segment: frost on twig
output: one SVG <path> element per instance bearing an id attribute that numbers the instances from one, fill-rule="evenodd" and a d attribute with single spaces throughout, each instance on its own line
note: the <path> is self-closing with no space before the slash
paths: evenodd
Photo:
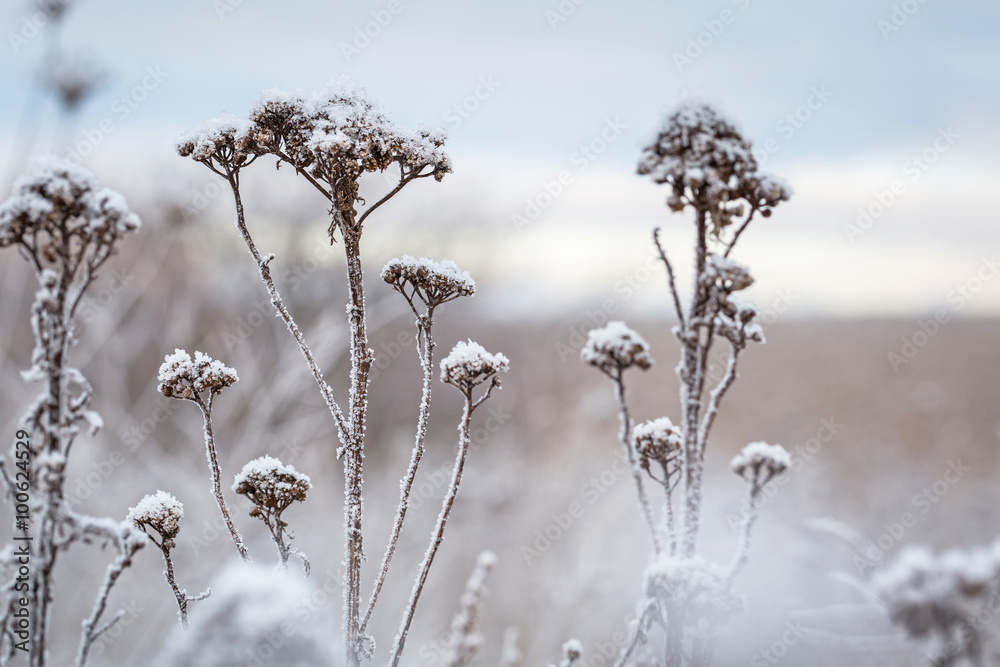
<path id="1" fill-rule="evenodd" d="M 4 581 L 3 628 L 7 628 L 14 606 L 27 597 L 28 625 L 27 637 L 4 631 L 0 638 L 0 664 L 7 664 L 17 647 L 27 649 L 29 667 L 42 667 L 49 652 L 49 618 L 54 598 L 52 579 L 58 555 L 76 542 L 98 538 L 117 547 L 120 553 L 105 579 L 107 591 L 130 561 L 134 543 L 117 522 L 74 514 L 65 501 L 66 469 L 70 452 L 80 432 L 96 433 L 103 421 L 90 407 L 93 391 L 85 376 L 69 364 L 70 351 L 76 342 L 75 316 L 84 294 L 125 237 L 139 228 L 140 222 L 119 193 L 99 185 L 94 175 L 84 168 L 46 159 L 34 163 L 29 173 L 15 180 L 10 197 L 0 205 L 0 248 L 14 247 L 33 269 L 39 286 L 29 317 L 35 340 L 29 367 L 21 376 L 27 382 L 41 382 L 43 389 L 21 418 L 17 440 L 30 441 L 30 451 L 12 449 L 11 456 L 19 470 L 14 475 L 28 478 L 17 490 L 29 496 L 27 517 L 20 511 L 15 529 L 22 533 L 33 530 L 33 539 L 25 542 L 31 564 L 26 593 L 15 590 L 15 580 Z M 105 628 L 95 627 L 104 606 L 98 604 L 81 640 L 81 651 Z M 11 479 L 4 468 L 9 494 Z"/>
<path id="2" fill-rule="evenodd" d="M 221 473 L 212 426 L 212 412 L 215 396 L 239 380 L 235 370 L 197 350 L 193 359 L 187 352 L 177 348 L 174 353 L 166 356 L 158 372 L 159 390 L 166 397 L 189 401 L 197 405 L 202 414 L 206 455 L 211 475 L 211 490 L 234 543 L 243 561 L 250 564 L 250 556 L 234 523 L 222 490 Z"/>
<path id="3" fill-rule="evenodd" d="M 364 559 L 363 538 L 363 456 L 370 370 L 375 357 L 369 348 L 360 242 L 364 223 L 370 215 L 415 180 L 431 177 L 439 182 L 452 168 L 444 147 L 444 131 L 424 128 L 413 130 L 397 125 L 364 90 L 345 77 L 314 93 L 276 90 L 263 91 L 245 120 L 225 116 L 207 123 L 183 137 L 176 146 L 179 154 L 196 160 L 227 180 L 234 195 L 237 228 L 254 258 L 274 308 L 296 340 L 338 428 L 338 457 L 344 460 L 345 492 L 344 515 L 345 556 L 343 633 L 347 661 L 352 667 L 358 665 L 370 645 L 362 630 L 360 591 L 361 564 Z M 271 278 L 269 265 L 274 256 L 259 253 L 247 227 L 240 189 L 241 171 L 262 156 L 272 156 L 309 182 L 330 204 L 329 240 L 334 244 L 338 231 L 343 241 L 347 272 L 351 362 L 349 404 L 343 413 Z M 393 188 L 360 211 L 359 179 L 364 175 L 392 168 L 398 169 L 398 180 Z"/>
<path id="4" fill-rule="evenodd" d="M 179 622 L 182 628 L 188 628 L 188 604 L 193 601 L 197 601 L 207 598 L 211 593 L 210 589 L 194 597 L 187 596 L 187 590 L 179 588 L 176 582 L 170 551 L 176 546 L 175 539 L 179 531 L 180 520 L 183 516 L 183 505 L 169 493 L 159 490 L 154 494 L 144 496 L 135 507 L 130 508 L 126 520 L 135 527 L 143 531 L 160 550 L 163 556 L 166 568 L 164 576 L 174 594 L 178 607 Z M 150 534 L 149 530 L 153 530 L 157 535 Z"/>
<path id="5" fill-rule="evenodd" d="M 562 645 L 563 658 L 558 667 L 571 667 L 582 657 L 583 651 L 582 644 L 576 639 L 570 639 Z"/>
<path id="6" fill-rule="evenodd" d="M 464 396 L 464 408 L 459 427 L 459 440 L 458 449 L 450 483 L 417 576 L 392 649 L 389 665 L 396 667 L 399 663 L 412 620 L 430 568 L 443 538 L 447 522 L 458 492 L 471 439 L 471 418 L 475 409 L 488 399 L 494 389 L 501 386 L 498 374 L 509 370 L 509 361 L 502 353 L 490 354 L 480 344 L 470 341 L 457 343 L 449 354 L 441 362 L 441 381 L 458 389 Z M 478 399 L 474 399 L 474 392 L 477 387 L 488 382 L 489 386 Z"/>
<path id="7" fill-rule="evenodd" d="M 417 350 L 422 372 L 422 390 L 414 445 L 407 470 L 400 483 L 400 496 L 391 532 L 367 608 L 360 624 L 360 632 L 364 633 L 375 607 L 395 551 L 408 507 L 410 494 L 425 447 L 425 441 L 430 412 L 433 370 L 433 318 L 435 309 L 440 305 L 463 296 L 472 296 L 475 292 L 475 283 L 467 272 L 461 271 L 455 263 L 449 260 L 438 262 L 426 258 L 416 259 L 408 255 L 388 261 L 381 273 L 382 279 L 404 297 L 416 319 L 417 335 Z"/>
<path id="8" fill-rule="evenodd" d="M 291 465 L 282 464 L 278 459 L 268 456 L 264 456 L 248 462 L 236 476 L 232 488 L 238 494 L 246 496 L 253 505 L 249 512 L 250 516 L 259 518 L 266 524 L 279 551 L 280 567 L 287 568 L 288 555 L 294 555 L 302 560 L 304 570 L 307 576 L 310 571 L 310 564 L 304 553 L 292 547 L 289 543 L 294 537 L 281 515 L 292 503 L 304 501 L 307 493 L 312 487 L 309 477 L 296 471 Z"/>
<path id="9" fill-rule="evenodd" d="M 471 663 L 482 647 L 483 638 L 478 629 L 483 600 L 486 593 L 485 579 L 495 566 L 497 561 L 496 556 L 491 552 L 482 552 L 477 559 L 476 565 L 466 584 L 465 589 L 461 597 L 461 609 L 452 620 L 446 652 L 440 664 L 444 667 L 465 667 Z"/>

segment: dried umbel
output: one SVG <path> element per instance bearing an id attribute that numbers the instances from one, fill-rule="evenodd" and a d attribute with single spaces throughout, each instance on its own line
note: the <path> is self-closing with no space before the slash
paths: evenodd
<path id="1" fill-rule="evenodd" d="M 160 537 L 165 548 L 173 548 L 173 539 L 177 536 L 179 529 L 179 523 L 184 514 L 183 505 L 172 495 L 159 489 L 155 494 L 145 495 L 135 507 L 130 508 L 126 518 L 134 526 L 148 533 L 148 529 L 153 529 Z"/>
<path id="2" fill-rule="evenodd" d="M 773 207 L 790 197 L 790 189 L 776 178 L 759 173 L 749 143 L 732 123 L 725 119 L 710 105 L 687 102 L 665 119 L 662 129 L 644 149 L 638 168 L 638 174 L 649 175 L 657 184 L 667 184 L 672 188 L 667 205 L 677 213 L 689 205 L 708 214 L 711 220 L 713 233 L 717 236 L 737 218 L 746 215 L 749 210 L 760 211 L 762 216 L 768 217 Z"/>
<path id="3" fill-rule="evenodd" d="M 680 452 L 682 440 L 682 434 L 667 416 L 635 425 L 633 432 L 634 443 L 640 466 L 650 473 L 650 462 L 656 462 L 661 466 L 665 477 L 671 462 L 675 461 Z"/>
<path id="4" fill-rule="evenodd" d="M 253 126 L 245 119 L 240 119 L 230 114 L 223 114 L 218 117 L 204 121 L 197 127 L 185 133 L 177 140 L 175 147 L 179 155 L 210 164 L 213 161 L 223 164 L 229 164 L 238 168 L 246 165 L 253 157 L 255 142 L 252 136 Z"/>
<path id="5" fill-rule="evenodd" d="M 311 482 L 308 476 L 298 472 L 290 465 L 282 464 L 278 459 L 268 456 L 263 456 L 247 463 L 236 477 L 232 489 L 238 494 L 246 496 L 255 505 L 250 511 L 250 516 L 258 517 L 265 513 L 271 513 L 279 515 L 294 502 L 305 500 L 307 492 L 311 489 Z"/>
<path id="6" fill-rule="evenodd" d="M 81 167 L 50 160 L 34 162 L 31 172 L 15 180 L 11 196 L 0 205 L 0 247 L 18 244 L 27 250 L 35 262 L 35 268 L 40 271 L 43 266 L 57 264 L 73 273 L 84 259 L 91 265 L 100 263 L 113 252 L 115 244 L 125 235 L 138 229 L 140 225 L 139 218 L 129 210 L 122 195 L 110 189 L 99 186 L 93 174 Z"/>
<path id="7" fill-rule="evenodd" d="M 989 546 L 951 550 L 935 555 L 926 545 L 908 546 L 887 566 L 875 575 L 871 583 L 871 590 L 884 604 L 891 621 L 904 629 L 911 638 L 925 642 L 936 660 L 935 664 L 959 664 L 962 658 L 976 659 L 984 650 L 984 643 L 998 640 L 993 624 L 982 620 L 993 618 L 1000 589 L 1000 540 Z"/>
<path id="8" fill-rule="evenodd" d="M 617 373 L 634 366 L 646 371 L 653 366 L 653 360 L 649 353 L 649 347 L 646 341 L 636 332 L 620 321 L 611 321 L 603 328 L 590 331 L 586 344 L 581 351 L 581 357 L 583 361 L 598 368 L 607 374 Z"/>
<path id="9" fill-rule="evenodd" d="M 216 395 L 239 380 L 235 370 L 199 351 L 195 352 L 194 360 L 185 350 L 176 349 L 174 353 L 167 355 L 160 367 L 158 376 L 160 392 L 165 396 L 173 398 L 197 401 L 200 395 L 205 392 Z"/>
<path id="10" fill-rule="evenodd" d="M 406 298 L 413 309 L 415 298 L 422 302 L 427 309 L 432 310 L 439 305 L 463 296 L 470 296 L 475 293 L 476 285 L 468 272 L 461 271 L 452 260 L 435 261 L 425 258 L 416 259 L 408 254 L 391 260 L 382 269 L 381 276 L 383 280 Z"/>
<path id="11" fill-rule="evenodd" d="M 247 497 L 254 504 L 249 512 L 250 516 L 259 518 L 266 524 L 279 551 L 279 565 L 286 568 L 289 555 L 295 555 L 302 560 L 305 572 L 309 574 L 310 568 L 309 561 L 302 552 L 291 547 L 286 540 L 290 541 L 295 536 L 287 530 L 288 524 L 282 518 L 282 513 L 294 502 L 303 502 L 312 486 L 309 477 L 296 471 L 291 465 L 282 464 L 278 459 L 268 456 L 263 456 L 247 463 L 235 478 L 232 488 L 236 493 Z"/>
<path id="12" fill-rule="evenodd" d="M 791 458 L 788 452 L 780 445 L 773 445 L 763 442 L 755 442 L 747 445 L 731 461 L 730 466 L 733 471 L 754 486 L 763 486 L 774 477 L 783 473 L 791 467 Z"/>
<path id="13" fill-rule="evenodd" d="M 490 354 L 479 344 L 470 340 L 466 342 L 459 341 L 446 358 L 441 361 L 441 381 L 446 384 L 451 384 L 465 393 L 470 393 L 473 388 L 493 378 L 493 384 L 499 386 L 499 380 L 496 375 L 509 369 L 509 360 L 502 353 Z"/>

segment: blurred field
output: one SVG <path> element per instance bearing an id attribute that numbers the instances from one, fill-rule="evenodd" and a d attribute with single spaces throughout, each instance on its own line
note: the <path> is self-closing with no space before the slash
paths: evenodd
<path id="1" fill-rule="evenodd" d="M 894 554 L 906 542 L 927 541 L 939 546 L 981 544 L 1000 534 L 997 478 L 1000 437 L 1000 321 L 948 322 L 896 373 L 886 357 L 919 329 L 918 321 L 800 321 L 780 319 L 766 328 L 767 344 L 748 351 L 714 433 L 703 543 L 705 554 L 724 561 L 735 544 L 727 518 L 739 512 L 742 485 L 727 469 L 729 457 L 750 440 L 783 443 L 802 462 L 764 506 L 749 567 L 739 582 L 750 608 L 721 639 L 718 664 L 747 664 L 795 622 L 808 629 L 781 660 L 781 665 L 912 664 L 916 654 L 895 649 L 859 652 L 847 636 L 892 634 L 877 610 L 838 606 L 861 598 L 828 576 L 835 569 L 860 574 L 848 548 L 804 525 L 812 517 L 839 518 Z M 299 546 L 312 558 L 316 585 L 339 581 L 342 483 L 331 420 L 290 338 L 270 312 L 251 262 L 227 237 L 166 209 L 138 235 L 95 285 L 73 359 L 93 382 L 106 429 L 74 450 L 69 490 L 89 514 L 121 517 L 143 495 L 162 487 L 186 503 L 176 562 L 180 584 L 192 591 L 206 587 L 236 551 L 216 529 L 198 417 L 191 405 L 166 402 L 155 390 L 155 373 L 164 354 L 177 347 L 204 350 L 238 369 L 241 381 L 218 400 L 215 429 L 227 478 L 252 457 L 272 453 L 312 477 L 315 487 L 307 503 L 286 513 Z M 470 337 L 512 359 L 502 391 L 476 415 L 473 451 L 456 508 L 407 647 L 411 664 L 432 664 L 477 552 L 490 548 L 500 557 L 483 620 L 486 639 L 481 665 L 495 663 L 503 628 L 518 625 L 528 665 L 555 660 L 563 640 L 576 635 L 587 649 L 586 665 L 597 665 L 638 596 L 648 552 L 629 480 L 614 473 L 617 425 L 610 382 L 578 361 L 576 332 L 587 322 L 584 311 L 539 313 L 530 320 L 504 316 L 508 299 L 481 281 L 482 294 L 442 309 L 436 335 L 438 359 L 458 340 Z M 368 582 L 375 575 L 412 441 L 420 373 L 405 305 L 378 281 L 371 261 L 369 299 L 379 374 L 373 383 L 366 464 Z M 417 496 L 374 623 L 383 660 L 445 489 L 460 406 L 457 393 L 437 383 L 428 452 L 416 487 Z M 311 246 L 290 242 L 276 248 L 286 294 L 338 396 L 346 396 L 344 291 L 336 258 L 310 263 Z M 175 611 L 156 551 L 147 548 L 123 578 L 114 598 L 141 611 L 125 632 L 102 652 L 109 664 L 146 664 L 175 624 Z M 0 254 L 0 423 L 8 434 L 32 395 L 17 376 L 31 354 L 28 310 L 34 285 L 22 262 L 8 252 Z M 60 562 L 57 664 L 69 664 L 82 614 L 90 605 L 108 554 L 78 545 Z M 665 320 L 629 320 L 651 342 L 658 367 L 629 379 L 635 419 L 677 415 L 676 346 Z M 240 509 L 239 526 L 261 568 L 275 557 L 262 525 Z M 918 522 L 898 539 L 890 533 L 903 512 L 913 512 Z M 322 604 L 339 628 L 340 601 L 335 594 Z M 963 471 L 957 483 L 933 484 L 958 463 Z M 930 488 L 926 503 L 913 498 Z"/>

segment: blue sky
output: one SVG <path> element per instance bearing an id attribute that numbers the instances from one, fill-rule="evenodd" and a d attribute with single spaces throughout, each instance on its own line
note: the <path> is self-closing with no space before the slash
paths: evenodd
<path id="1" fill-rule="evenodd" d="M 117 0 L 74 0 L 65 28 L 70 53 L 86 53 L 109 68 L 110 79 L 80 114 L 75 140 L 110 118 L 115 128 L 92 158 L 141 145 L 155 158 L 169 159 L 171 141 L 182 129 L 223 110 L 242 114 L 260 87 L 314 88 L 344 73 L 366 86 L 400 122 L 446 126 L 457 172 L 450 185 L 427 196 L 458 197 L 460 191 L 490 191 L 491 208 L 482 214 L 503 225 L 561 171 L 571 170 L 575 183 L 529 230 L 535 244 L 572 226 L 579 236 L 573 255 L 556 259 L 570 267 L 591 265 L 602 249 L 601 215 L 644 227 L 663 221 L 662 194 L 632 175 L 641 140 L 653 131 L 662 112 L 686 96 L 707 99 L 721 106 L 759 146 L 773 138 L 766 167 L 790 180 L 798 196 L 764 231 L 745 261 L 769 263 L 760 276 L 764 291 L 779 289 L 765 277 L 781 272 L 785 281 L 815 283 L 804 299 L 812 312 L 831 314 L 919 313 L 940 305 L 955 282 L 975 273 L 982 254 L 1000 248 L 1000 225 L 988 194 L 1000 171 L 995 157 L 1000 149 L 1000 5 L 994 2 L 857 0 L 808 4 L 791 0 L 717 0 L 712 2 L 562 1 L 483 3 L 452 0 L 384 0 L 357 2 L 234 0 L 179 0 L 169 3 Z M 32 3 L 12 0 L 0 12 L 5 34 L 0 79 L 5 95 L 0 111 L 0 144 L 10 147 L 44 36 L 16 39 L 36 9 Z M 904 193 L 860 240 L 844 230 L 896 180 L 904 180 Z M 905 163 L 928 149 L 948 127 L 957 138 L 916 181 L 908 178 Z M 577 171 L 573 158 L 612 121 L 626 127 L 585 170 Z M 142 84 L 150 67 L 166 76 L 123 116 L 121 99 Z M 999 279 L 986 287 L 968 312 L 1000 313 Z M 644 248 L 605 262 L 609 276 L 620 274 L 646 254 Z M 839 293 L 814 276 L 816 265 L 848 278 Z M 511 238 L 508 251 L 532 257 L 523 233 Z M 801 254 L 817 256 L 805 265 L 787 259 Z M 525 270 L 546 268 L 524 259 Z"/>

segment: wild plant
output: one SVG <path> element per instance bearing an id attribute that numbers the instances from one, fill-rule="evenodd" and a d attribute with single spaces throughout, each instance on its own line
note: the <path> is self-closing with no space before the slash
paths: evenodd
<path id="1" fill-rule="evenodd" d="M 710 665 L 717 630 L 743 607 L 743 599 L 732 590 L 733 579 L 746 562 L 760 494 L 767 483 L 790 466 L 789 454 L 780 446 L 751 442 L 731 463 L 732 470 L 746 481 L 751 511 L 744 517 L 735 554 L 728 566 L 708 562 L 696 553 L 701 516 L 706 452 L 720 404 L 737 377 L 738 359 L 750 342 L 765 342 L 755 306 L 735 295 L 754 282 L 747 268 L 729 257 L 736 244 L 755 216 L 770 217 L 773 208 L 790 197 L 790 190 L 778 180 L 760 172 L 747 139 L 709 105 L 686 103 L 667 117 L 657 135 L 644 148 L 637 172 L 669 188 L 667 204 L 672 212 L 692 211 L 695 225 L 693 290 L 687 302 L 680 297 L 674 269 L 655 229 L 652 239 L 664 267 L 677 325 L 672 330 L 681 346 L 681 359 L 676 371 L 680 380 L 680 419 L 677 425 L 666 416 L 634 425 L 626 391 L 626 370 L 648 371 L 654 365 L 646 340 L 620 321 L 591 332 L 581 354 L 581 360 L 603 372 L 613 383 L 620 421 L 619 442 L 630 466 L 641 515 L 652 545 L 652 561 L 646 572 L 643 597 L 617 665 L 640 664 L 640 647 L 647 653 L 641 659 L 672 667 Z M 729 351 L 725 372 L 713 387 L 709 371 L 710 354 L 718 341 L 727 343 Z M 645 487 L 647 477 L 663 489 L 663 509 L 659 520 Z M 652 653 L 651 632 L 657 626 L 663 635 L 662 654 Z"/>
<path id="2" fill-rule="evenodd" d="M 366 92 L 345 79 L 313 94 L 272 90 L 263 92 L 245 120 L 225 114 L 200 126 L 177 142 L 178 154 L 196 160 L 227 181 L 236 207 L 236 226 L 256 265 L 275 312 L 293 336 L 337 427 L 339 442 L 337 454 L 344 464 L 344 609 L 342 634 L 348 666 L 373 657 L 374 640 L 366 630 L 381 591 L 407 509 L 409 493 L 423 451 L 430 406 L 433 343 L 432 324 L 434 310 L 442 304 L 475 291 L 474 281 L 452 264 L 404 257 L 384 267 L 383 279 L 404 296 L 416 317 L 418 355 L 424 375 L 414 448 L 403 482 L 392 531 L 367 607 L 362 609 L 361 578 L 364 555 L 363 506 L 365 428 L 373 352 L 369 346 L 361 247 L 362 231 L 369 216 L 412 182 L 429 177 L 439 181 L 452 169 L 443 147 L 444 133 L 429 129 L 411 130 L 395 125 Z M 248 226 L 239 182 L 244 169 L 267 155 L 305 179 L 330 204 L 328 233 L 332 245 L 339 237 L 345 256 L 348 288 L 347 315 L 350 334 L 350 385 L 346 411 L 342 409 L 272 278 L 270 264 L 276 257 L 259 251 Z M 470 346 L 453 353 L 441 379 L 461 389 L 465 399 L 455 471 L 392 648 L 391 665 L 399 661 L 419 597 L 438 548 L 457 492 L 468 448 L 471 414 L 499 383 L 494 375 L 506 370 L 507 359 Z M 362 176 L 392 168 L 398 172 L 396 184 L 366 207 L 359 188 Z M 472 388 L 487 380 L 490 384 L 482 396 L 473 399 Z"/>
<path id="3" fill-rule="evenodd" d="M 44 159 L 15 181 L 11 197 L 0 205 L 0 247 L 14 247 L 33 269 L 39 285 L 31 311 L 31 325 L 35 340 L 30 367 L 21 374 L 25 381 L 42 383 L 42 391 L 22 416 L 16 442 L 10 451 L 15 470 L 0 462 L 5 494 L 16 514 L 14 541 L 2 553 L 4 605 L 0 621 L 0 665 L 10 664 L 18 651 L 26 652 L 30 667 L 45 666 L 50 648 L 50 622 L 55 596 L 54 575 L 59 556 L 78 542 L 108 544 L 118 553 L 107 569 L 90 614 L 83 622 L 75 664 L 85 665 L 92 643 L 117 622 L 119 615 L 101 624 L 111 590 L 147 539 L 128 522 L 88 516 L 72 510 L 66 495 L 66 473 L 69 457 L 81 433 L 96 434 L 104 422 L 90 407 L 93 393 L 90 383 L 78 369 L 70 365 L 70 353 L 77 340 L 75 318 L 85 292 L 94 282 L 100 269 L 117 250 L 125 236 L 139 229 L 140 222 L 120 194 L 99 185 L 94 176 L 85 169 Z"/>

